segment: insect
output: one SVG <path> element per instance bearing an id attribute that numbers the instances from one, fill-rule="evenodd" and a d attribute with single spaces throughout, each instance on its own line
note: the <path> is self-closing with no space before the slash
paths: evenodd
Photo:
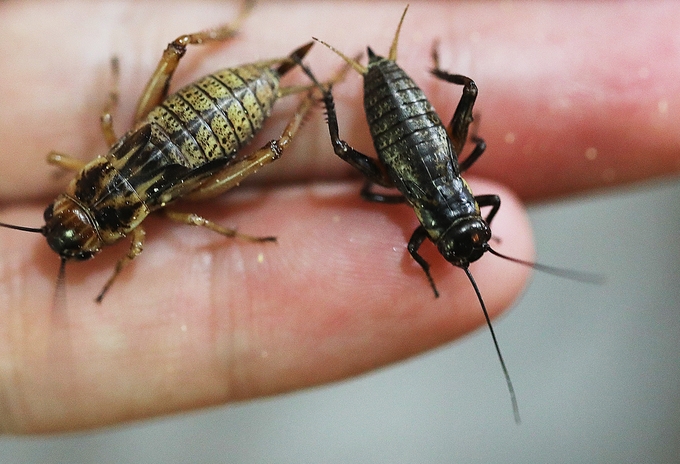
<path id="1" fill-rule="evenodd" d="M 253 1 L 246 1 L 236 21 L 211 30 L 180 36 L 168 45 L 138 102 L 133 128 L 120 138 L 114 134 L 110 109 L 106 109 L 101 120 L 103 134 L 110 147 L 109 151 L 86 164 L 74 158 L 53 152 L 48 155 L 48 162 L 78 172 L 66 189 L 44 211 L 45 224 L 40 229 L 0 223 L 4 227 L 42 234 L 61 259 L 58 283 L 63 281 L 66 262 L 87 260 L 95 256 L 102 248 L 129 236 L 131 244 L 128 253 L 118 261 L 112 274 L 96 298 L 100 303 L 122 269 L 142 252 L 145 236 L 142 222 L 152 212 L 159 211 L 172 220 L 191 225 L 202 226 L 228 237 L 238 236 L 250 241 L 274 241 L 275 237 L 251 237 L 223 227 L 201 216 L 173 211 L 166 207 L 179 198 L 200 199 L 213 197 L 233 187 L 260 167 L 279 158 L 301 125 L 304 116 L 313 104 L 311 89 L 303 100 L 281 136 L 248 155 L 237 155 L 261 127 L 279 97 L 302 91 L 303 87 L 280 87 L 280 78 L 296 66 L 312 46 L 311 42 L 295 50 L 287 57 L 258 62 L 215 72 L 200 79 L 168 96 L 168 89 L 172 76 L 188 46 L 224 40 L 233 36 L 252 6 Z"/>
<path id="2" fill-rule="evenodd" d="M 310 69 L 300 62 L 301 67 L 322 92 L 330 135 L 335 154 L 359 170 L 367 178 L 360 195 L 366 200 L 384 203 L 407 203 L 413 208 L 420 222 L 408 243 L 408 252 L 423 270 L 436 297 L 439 293 L 430 272 L 430 266 L 418 251 L 425 240 L 430 240 L 445 259 L 465 272 L 473 288 L 485 316 L 510 394 L 515 421 L 521 422 L 515 392 L 481 293 L 468 267 L 487 252 L 517 263 L 577 280 L 593 281 L 591 276 L 505 256 L 488 245 L 492 235 L 489 226 L 501 206 L 498 195 L 474 195 L 461 175 L 482 155 L 486 147 L 484 140 L 473 134 L 470 138 L 475 144 L 471 152 L 459 165 L 458 158 L 467 140 L 469 128 L 473 120 L 473 108 L 478 92 L 475 81 L 465 76 L 440 70 L 436 43 L 432 51 L 434 66 L 431 72 L 436 77 L 447 82 L 463 86 L 462 96 L 449 124 L 445 126 L 420 88 L 396 63 L 398 38 L 408 5 L 402 15 L 387 58 L 378 56 L 368 47 L 369 64 L 365 67 L 319 39 L 364 77 L 364 109 L 378 159 L 363 155 L 340 138 L 335 105 L 330 86 L 325 87 L 318 83 Z M 388 188 L 396 188 L 401 194 L 383 194 L 372 191 L 373 184 Z M 481 208 L 491 207 L 486 217 L 482 216 Z"/>

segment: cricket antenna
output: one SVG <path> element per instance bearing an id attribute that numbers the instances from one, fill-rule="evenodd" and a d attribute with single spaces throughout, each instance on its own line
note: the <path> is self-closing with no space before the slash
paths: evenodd
<path id="1" fill-rule="evenodd" d="M 597 274 L 555 267 L 539 263 L 524 260 L 505 255 L 495 250 L 486 242 L 483 247 L 485 251 L 509 261 L 532 268 L 536 270 L 571 280 L 586 283 L 602 284 L 605 280 L 604 276 Z M 511 399 L 516 424 L 521 424 L 518 406 L 514 389 L 506 366 L 500 350 L 499 345 L 484 302 L 478 287 L 471 273 L 467 267 L 462 267 L 472 285 L 483 311 L 504 374 Z"/>
<path id="2" fill-rule="evenodd" d="M 43 234 L 43 228 L 37 228 L 21 226 L 10 224 L 0 222 L 0 227 L 3 227 L 11 229 L 29 232 Z"/>
<path id="3" fill-rule="evenodd" d="M 505 255 L 493 249 L 487 244 L 485 244 L 485 250 L 494 255 L 512 262 L 529 267 L 542 272 L 563 278 L 584 283 L 597 284 L 602 284 L 607 280 L 603 275 L 592 273 L 561 268 L 524 260 Z"/>
<path id="4" fill-rule="evenodd" d="M 493 327 L 480 291 L 471 273 L 467 267 L 462 267 L 472 285 L 482 309 L 484 315 L 493 340 L 494 345 L 502 368 L 510 395 L 515 422 L 519 425 L 521 421 L 518 405 L 513 385 L 507 368 L 502 355 L 500 349 Z"/>

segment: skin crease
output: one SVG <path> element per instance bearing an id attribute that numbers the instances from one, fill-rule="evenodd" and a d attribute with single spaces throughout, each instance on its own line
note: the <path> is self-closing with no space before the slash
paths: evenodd
<path id="1" fill-rule="evenodd" d="M 484 324 L 482 312 L 465 274 L 444 261 L 429 242 L 422 249 L 442 296 L 436 301 L 422 272 L 405 249 L 417 221 L 409 207 L 371 204 L 359 199 L 357 175 L 332 153 L 321 110 L 315 110 L 284 158 L 221 198 L 196 204 L 182 203 L 177 210 L 195 212 L 249 234 L 278 236 L 279 244 L 251 244 L 152 217 L 146 221 L 147 239 L 144 253 L 124 271 L 100 306 L 92 301 L 128 245 L 111 246 L 90 262 L 67 265 L 66 299 L 52 308 L 58 260 L 40 235 L 0 229 L 0 428 L 10 433 L 41 433 L 88 428 L 302 388 L 355 375 L 450 341 Z M 475 114 L 489 149 L 466 177 L 476 194 L 498 193 L 504 202 L 491 228 L 503 242 L 494 246 L 508 255 L 533 259 L 531 229 L 519 200 L 542 200 L 674 173 L 680 166 L 679 147 L 677 17 L 674 2 L 632 3 L 495 2 L 463 3 L 412 3 L 400 36 L 398 61 L 429 96 L 447 123 L 462 89 L 428 76 L 430 46 L 438 38 L 442 69 L 471 76 L 481 89 Z M 43 161 L 52 148 L 87 160 L 106 151 L 97 120 L 110 88 L 109 58 L 121 58 L 120 103 L 114 117 L 119 135 L 129 127 L 136 101 L 166 44 L 177 36 L 210 27 L 215 18 L 234 18 L 235 8 L 224 2 L 183 2 L 158 10 L 156 2 L 2 2 L 0 10 L 0 52 L 6 65 L 0 77 L 0 174 L 1 221 L 30 226 L 41 226 L 43 209 L 69 180 Z M 315 35 L 352 56 L 369 45 L 386 56 L 404 3 L 297 3 L 294 15 L 287 4 L 258 3 L 238 37 L 224 44 L 190 47 L 173 80 L 174 89 L 220 67 L 285 55 Z M 509 307 L 523 289 L 529 270 L 487 255 L 471 267 L 492 316 Z M 374 154 L 362 110 L 360 78 L 354 72 L 335 88 L 341 136 L 365 154 Z M 277 136 L 297 103 L 294 96 L 283 100 L 255 145 Z M 306 61 L 324 79 L 343 62 L 318 44 Z M 373 16 L 370 29 L 355 19 Z M 286 83 L 305 82 L 297 71 Z"/>

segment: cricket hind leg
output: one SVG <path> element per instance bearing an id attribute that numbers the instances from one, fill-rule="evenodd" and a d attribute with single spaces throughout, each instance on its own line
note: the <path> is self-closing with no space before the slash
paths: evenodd
<path id="1" fill-rule="evenodd" d="M 384 165 L 377 159 L 367 156 L 351 147 L 348 143 L 340 138 L 338 121 L 331 86 L 325 86 L 320 83 L 309 68 L 301 61 L 297 63 L 323 95 L 323 100 L 326 111 L 326 117 L 332 144 L 335 154 L 361 172 L 371 184 L 373 183 L 393 189 L 394 185 L 388 175 Z M 363 188 L 368 192 L 369 189 Z M 370 192 L 366 195 L 371 196 Z"/>
<path id="2" fill-rule="evenodd" d="M 136 123 L 144 119 L 152 109 L 160 103 L 167 95 L 170 82 L 179 62 L 186 52 L 187 45 L 196 45 L 227 40 L 237 33 L 243 21 L 248 15 L 254 4 L 255 0 L 245 0 L 236 19 L 232 22 L 213 29 L 180 36 L 167 46 L 156 68 L 148 82 L 138 102 L 135 117 Z"/>

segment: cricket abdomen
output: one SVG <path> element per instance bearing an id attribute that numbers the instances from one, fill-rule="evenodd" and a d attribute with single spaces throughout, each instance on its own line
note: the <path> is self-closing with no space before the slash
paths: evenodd
<path id="1" fill-rule="evenodd" d="M 456 158 L 445 128 L 432 106 L 422 91 L 404 71 L 393 61 L 377 56 L 369 61 L 368 71 L 364 78 L 364 102 L 367 119 L 378 157 L 386 167 L 395 187 L 415 206 L 431 200 L 441 204 L 446 202 L 446 193 L 439 190 L 437 186 L 445 187 L 459 176 L 457 164 L 451 161 Z M 425 183 L 423 179 L 430 181 Z"/>
<path id="2" fill-rule="evenodd" d="M 195 168 L 217 159 L 232 159 L 240 149 L 244 147 L 261 127 L 264 121 L 271 113 L 272 107 L 278 96 L 279 86 L 279 77 L 276 71 L 265 67 L 250 65 L 239 68 L 226 69 L 206 76 L 172 94 L 150 112 L 146 120 L 159 126 L 168 134 L 168 138 L 179 148 L 183 158 L 179 162 L 185 166 Z"/>

